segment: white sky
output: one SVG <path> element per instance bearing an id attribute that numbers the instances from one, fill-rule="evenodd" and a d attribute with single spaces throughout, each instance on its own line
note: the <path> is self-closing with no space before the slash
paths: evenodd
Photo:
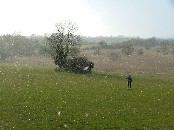
<path id="1" fill-rule="evenodd" d="M 75 22 L 79 28 L 79 32 L 81 35 L 92 36 L 117 36 L 119 35 L 130 36 L 151 37 L 174 38 L 174 0 L 0 0 L 0 35 L 7 34 L 11 34 L 15 32 L 20 32 L 24 35 L 28 35 L 35 34 L 42 35 L 45 33 L 51 33 L 55 31 L 55 24 L 62 21 L 62 20 Z"/>

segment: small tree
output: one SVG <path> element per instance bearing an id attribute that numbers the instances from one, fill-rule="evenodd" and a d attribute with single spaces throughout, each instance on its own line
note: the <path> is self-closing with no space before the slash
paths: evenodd
<path id="1" fill-rule="evenodd" d="M 108 47 L 107 42 L 103 40 L 104 41 L 101 41 L 97 44 L 102 48 L 107 48 Z"/>
<path id="2" fill-rule="evenodd" d="M 144 44 L 146 49 L 149 50 L 152 48 L 150 47 L 155 47 L 155 44 L 156 46 L 158 42 L 156 38 L 154 37 L 150 38 L 149 38 L 144 41 L 145 43 Z"/>
<path id="3" fill-rule="evenodd" d="M 73 50 L 74 47 L 79 45 L 80 40 L 80 36 L 75 34 L 76 30 L 77 32 L 77 27 L 72 23 L 70 22 L 66 23 L 59 22 L 61 23 L 56 24 L 56 28 L 57 32 L 55 33 L 53 33 L 49 36 L 47 38 L 48 43 L 51 49 L 51 56 L 53 57 L 55 64 L 62 68 L 65 63 L 68 56 L 71 56 L 70 53 L 71 55 L 70 51 Z"/>
<path id="4" fill-rule="evenodd" d="M 170 54 L 169 53 L 169 41 L 165 40 L 161 41 L 161 50 L 164 55 Z"/>
<path id="5" fill-rule="evenodd" d="M 132 44 L 130 43 L 123 43 L 124 45 L 122 47 L 122 52 L 127 55 L 131 55 L 134 51 L 134 48 Z"/>
<path id="6" fill-rule="evenodd" d="M 144 54 L 144 50 L 141 48 L 139 49 L 138 50 L 138 55 L 143 55 Z"/>
<path id="7" fill-rule="evenodd" d="M 70 22 L 68 23 L 59 23 L 56 25 L 57 33 L 53 33 L 49 36 L 47 38 L 48 43 L 50 47 L 51 56 L 53 57 L 54 61 L 54 63 L 60 67 L 60 68 L 68 71 L 72 71 L 78 73 L 90 73 L 92 68 L 94 67 L 94 64 L 86 59 L 86 58 L 78 56 L 80 44 L 79 44 L 81 40 L 80 41 L 80 36 L 75 34 L 76 30 L 77 32 L 77 27 L 75 27 L 75 25 Z"/>
<path id="8" fill-rule="evenodd" d="M 4 52 L 6 51 L 2 52 L 1 51 L 0 49 L 0 61 L 4 61 L 7 57 L 8 58 L 9 55 L 6 53 Z"/>

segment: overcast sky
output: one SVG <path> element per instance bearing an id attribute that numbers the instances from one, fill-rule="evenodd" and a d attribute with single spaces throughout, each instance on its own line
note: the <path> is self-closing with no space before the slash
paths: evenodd
<path id="1" fill-rule="evenodd" d="M 42 35 L 45 33 L 51 33 L 55 31 L 55 24 L 63 20 L 67 21 L 71 21 L 77 24 L 79 31 L 80 35 L 93 36 L 116 36 L 120 35 L 127 36 L 139 36 L 144 38 L 153 37 L 153 36 L 161 38 L 174 38 L 174 0 L 0 0 L 0 35 L 7 34 L 11 34 L 15 32 L 21 32 L 22 35 L 28 35 L 35 34 Z"/>

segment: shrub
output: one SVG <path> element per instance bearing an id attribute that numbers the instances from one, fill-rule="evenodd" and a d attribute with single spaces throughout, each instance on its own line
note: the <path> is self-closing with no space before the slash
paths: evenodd
<path id="1" fill-rule="evenodd" d="M 2 52 L 0 52 L 0 61 L 2 61 L 9 57 L 8 53 Z"/>
<path id="2" fill-rule="evenodd" d="M 143 55 L 144 54 L 144 50 L 141 48 L 139 49 L 138 50 L 138 55 Z"/>
<path id="3" fill-rule="evenodd" d="M 168 55 L 169 53 L 169 45 L 170 45 L 169 41 L 165 40 L 161 41 L 160 45 L 161 43 L 161 50 L 164 55 Z"/>
<path id="4" fill-rule="evenodd" d="M 107 42 L 103 40 L 104 41 L 101 41 L 97 44 L 101 47 L 99 48 L 103 48 L 103 49 L 108 47 Z"/>
<path id="5" fill-rule="evenodd" d="M 91 73 L 92 68 L 94 68 L 94 63 L 87 60 L 87 58 L 83 57 L 75 57 L 77 58 L 68 59 L 66 60 L 64 66 L 63 66 L 65 70 L 70 71 L 77 73 Z"/>
<path id="6" fill-rule="evenodd" d="M 134 48 L 132 44 L 126 44 L 128 43 L 124 44 L 122 48 L 122 52 L 127 55 L 131 55 L 134 51 Z"/>

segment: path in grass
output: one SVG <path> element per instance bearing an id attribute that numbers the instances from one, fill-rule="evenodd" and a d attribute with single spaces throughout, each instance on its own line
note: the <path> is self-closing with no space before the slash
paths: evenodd
<path id="1" fill-rule="evenodd" d="M 0 64 L 0 120 L 0 129 L 71 129 L 69 130 L 78 129 L 133 129 L 131 130 L 140 129 L 170 129 L 174 128 L 173 119 L 174 121 L 174 96 L 173 92 L 174 88 L 174 79 L 170 78 L 152 77 L 142 77 L 134 76 L 133 87 L 131 91 L 127 90 L 127 84 L 125 78 L 126 76 L 120 74 L 102 73 L 97 73 L 90 75 L 85 75 L 62 72 L 56 72 L 53 67 L 45 66 L 40 67 L 9 64 Z"/>

